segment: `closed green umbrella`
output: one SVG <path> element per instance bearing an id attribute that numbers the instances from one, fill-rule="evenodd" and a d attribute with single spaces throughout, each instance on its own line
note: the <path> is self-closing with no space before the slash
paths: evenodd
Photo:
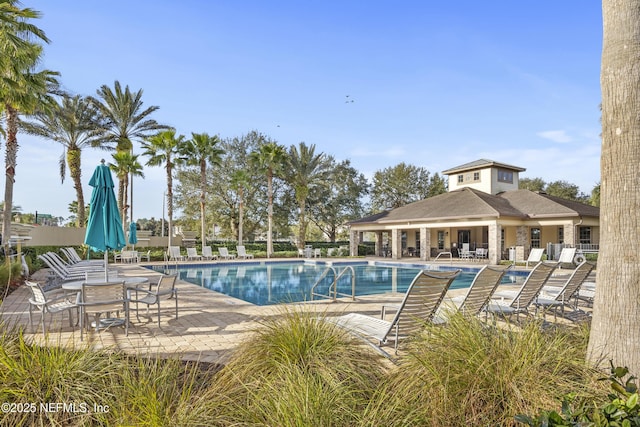
<path id="1" fill-rule="evenodd" d="M 135 222 L 131 222 L 129 225 L 129 229 L 128 242 L 133 248 L 137 241 L 137 226 Z"/>
<path id="2" fill-rule="evenodd" d="M 95 170 L 88 184 L 93 187 L 90 204 L 90 213 L 84 243 L 88 245 L 95 250 L 104 251 L 105 255 L 105 280 L 107 280 L 108 258 L 108 250 L 118 250 L 126 245 L 125 237 L 114 191 L 114 184 L 109 167 L 104 164 L 104 160 L 102 160 L 100 165 Z"/>

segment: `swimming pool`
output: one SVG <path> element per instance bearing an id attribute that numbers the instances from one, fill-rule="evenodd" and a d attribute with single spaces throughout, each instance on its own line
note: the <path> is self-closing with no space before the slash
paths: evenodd
<path id="1" fill-rule="evenodd" d="M 150 267 L 157 271 L 179 274 L 180 279 L 260 306 L 284 303 L 307 301 L 311 300 L 311 288 L 322 278 L 316 289 L 318 293 L 328 294 L 328 288 L 333 281 L 334 273 L 325 271 L 331 267 L 339 274 L 350 265 L 354 269 L 356 278 L 356 296 L 379 294 L 394 292 L 404 293 L 417 273 L 426 267 L 422 265 L 410 265 L 362 262 L 350 263 L 334 263 L 330 266 L 322 262 L 262 262 L 250 263 L 230 263 L 211 265 L 183 265 L 171 266 L 167 269 L 163 266 Z M 466 269 L 455 279 L 450 288 L 455 289 L 468 287 L 479 269 Z M 351 273 L 345 273 L 338 281 L 338 292 L 351 295 Z M 503 283 L 521 283 L 525 276 L 514 271 L 503 277 Z M 430 266 L 438 270 L 456 270 L 454 266 Z"/>

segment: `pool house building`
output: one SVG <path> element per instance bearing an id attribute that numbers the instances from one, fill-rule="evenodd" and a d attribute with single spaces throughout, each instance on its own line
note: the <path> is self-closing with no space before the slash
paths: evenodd
<path id="1" fill-rule="evenodd" d="M 589 205 L 549 195 L 545 193 L 519 189 L 519 173 L 527 169 L 485 159 L 480 159 L 442 172 L 448 179 L 448 192 L 350 222 L 350 251 L 352 255 L 357 255 L 358 245 L 366 237 L 375 240 L 375 253 L 379 256 L 386 256 L 396 259 L 413 256 L 427 261 L 443 255 L 457 257 L 461 248 L 469 249 L 474 254 L 478 249 L 493 264 L 497 264 L 503 259 L 521 260 L 526 258 L 531 248 L 542 248 L 577 247 L 585 252 L 597 251 L 599 240 L 599 208 Z"/>

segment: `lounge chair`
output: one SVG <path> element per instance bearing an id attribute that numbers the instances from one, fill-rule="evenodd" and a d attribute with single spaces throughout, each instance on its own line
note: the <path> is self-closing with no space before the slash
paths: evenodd
<path id="1" fill-rule="evenodd" d="M 187 252 L 187 260 L 193 261 L 194 260 L 202 260 L 202 256 L 198 254 L 197 253 L 197 249 L 194 247 L 188 247 L 190 248 L 186 248 Z"/>
<path id="2" fill-rule="evenodd" d="M 337 325 L 362 338 L 384 356 L 389 357 L 388 353 L 380 348 L 389 341 L 393 341 L 396 354 L 399 340 L 418 332 L 433 318 L 451 283 L 459 274 L 460 270 L 446 272 L 424 271 L 419 272 L 410 285 L 401 304 L 398 309 L 392 321 L 389 321 L 358 313 L 352 313 L 333 318 L 329 317 L 324 319 Z M 377 340 L 378 345 L 372 344 L 369 339 Z"/>
<path id="3" fill-rule="evenodd" d="M 211 246 L 203 246 L 202 249 L 202 258 L 206 260 L 218 259 L 218 256 L 213 254 L 212 251 Z"/>
<path id="4" fill-rule="evenodd" d="M 237 246 L 237 254 L 238 258 L 247 259 L 253 259 L 254 257 L 254 255 L 252 254 L 248 254 L 246 251 L 245 246 Z"/>
<path id="5" fill-rule="evenodd" d="M 554 321 L 557 317 L 557 309 L 560 308 L 561 314 L 564 318 L 564 308 L 572 298 L 575 298 L 574 312 L 577 310 L 577 293 L 594 268 L 595 264 L 585 261 L 574 270 L 568 279 L 561 288 L 543 287 L 540 295 L 535 299 L 533 303 L 537 311 L 540 307 L 545 311 L 549 309 L 554 309 Z"/>
<path id="6" fill-rule="evenodd" d="M 536 264 L 540 262 L 545 249 L 543 248 L 532 248 L 526 261 L 526 268 L 529 268 L 528 264 L 531 263 Z"/>
<path id="7" fill-rule="evenodd" d="M 457 310 L 468 316 L 476 316 L 485 308 L 496 289 L 499 285 L 504 275 L 511 265 L 501 266 L 486 265 L 476 274 L 466 294 L 462 296 L 451 298 Z M 433 319 L 435 324 L 447 322 L 445 318 L 440 314 Z"/>
<path id="8" fill-rule="evenodd" d="M 157 305 L 158 325 L 160 328 L 160 303 L 163 297 L 168 296 L 168 299 L 174 298 L 175 302 L 175 311 L 176 319 L 178 316 L 178 293 L 175 287 L 177 276 L 175 275 L 162 275 L 157 284 L 152 286 L 150 290 L 145 290 L 137 289 L 134 291 L 136 296 L 131 302 L 136 302 L 136 316 L 138 316 L 138 304 L 147 304 L 147 316 L 149 316 L 149 309 L 151 305 Z M 139 297 L 139 293 L 143 293 L 143 297 Z"/>
<path id="9" fill-rule="evenodd" d="M 171 261 L 182 261 L 186 258 L 181 254 L 180 247 L 178 246 L 169 246 L 168 249 L 168 260 Z"/>
<path id="10" fill-rule="evenodd" d="M 228 248 L 224 247 L 219 247 L 218 250 L 220 258 L 227 260 L 234 259 L 235 259 L 235 255 L 231 254 L 228 252 Z"/>
<path id="11" fill-rule="evenodd" d="M 82 260 L 73 247 L 65 247 L 60 249 L 64 254 L 68 261 L 69 265 L 85 266 L 90 265 L 94 265 L 104 266 L 104 260 Z"/>
<path id="12" fill-rule="evenodd" d="M 574 264 L 574 259 L 576 252 L 576 248 L 570 248 L 564 247 L 566 248 L 562 248 L 559 258 L 557 262 L 558 264 L 558 268 L 562 268 L 564 264 L 570 264 L 573 268 Z"/>
<path id="13" fill-rule="evenodd" d="M 129 301 L 127 289 L 123 280 L 115 282 L 91 283 L 83 283 L 81 292 L 78 295 L 77 304 L 80 308 L 80 319 L 81 341 L 83 340 L 84 329 L 90 326 L 97 332 L 101 329 L 105 329 L 114 326 L 124 326 L 125 330 L 125 335 L 128 335 L 129 319 Z M 101 314 L 106 313 L 109 317 L 112 312 L 119 313 L 121 310 L 124 314 L 124 319 L 114 318 L 108 317 L 101 320 Z M 89 314 L 93 315 L 93 323 L 89 323 Z"/>
<path id="14" fill-rule="evenodd" d="M 62 295 L 52 296 L 44 292 L 40 284 L 35 282 L 27 281 L 25 283 L 30 289 L 32 296 L 29 300 L 29 319 L 32 330 L 33 330 L 33 316 L 32 312 L 34 307 L 41 313 L 41 320 L 43 336 L 45 333 L 45 314 L 48 313 L 52 315 L 56 313 L 62 313 L 63 317 L 65 311 L 69 311 L 69 323 L 72 328 L 73 324 L 71 311 L 75 309 L 77 313 L 78 307 L 75 301 L 69 301 L 67 295 Z"/>
<path id="15" fill-rule="evenodd" d="M 531 271 L 518 291 L 514 294 L 513 298 L 505 297 L 505 293 L 501 296 L 499 292 L 494 293 L 493 298 L 484 309 L 487 314 L 506 316 L 510 316 L 514 314 L 518 317 L 520 313 L 528 314 L 528 308 L 533 302 L 540 292 L 542 288 L 546 283 L 556 267 L 556 264 L 539 262 Z"/>

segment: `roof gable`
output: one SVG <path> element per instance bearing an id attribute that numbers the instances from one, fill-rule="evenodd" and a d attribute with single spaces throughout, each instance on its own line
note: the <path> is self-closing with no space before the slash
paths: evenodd
<path id="1" fill-rule="evenodd" d="M 527 169 L 519 167 L 498 162 L 493 160 L 485 159 L 480 159 L 475 161 L 471 162 L 446 170 L 442 172 L 445 175 L 449 175 L 466 171 L 474 170 L 483 169 L 494 167 L 510 170 L 518 172 L 522 172 Z"/>

